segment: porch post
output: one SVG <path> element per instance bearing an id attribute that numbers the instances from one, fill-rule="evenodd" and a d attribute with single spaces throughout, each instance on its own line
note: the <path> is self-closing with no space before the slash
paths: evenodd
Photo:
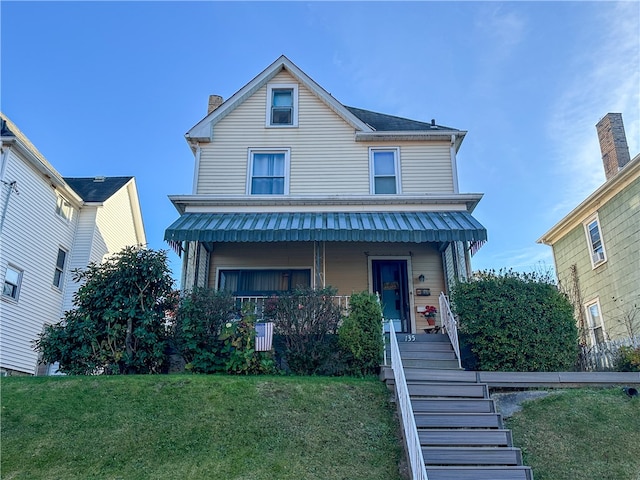
<path id="1" fill-rule="evenodd" d="M 314 288 L 324 288 L 325 286 L 325 241 L 314 241 Z"/>
<path id="2" fill-rule="evenodd" d="M 197 249 L 198 242 L 185 242 L 186 246 L 184 254 L 184 264 L 182 284 L 182 290 L 185 291 L 191 290 L 196 286 L 197 274 L 198 252 L 198 247 Z"/>

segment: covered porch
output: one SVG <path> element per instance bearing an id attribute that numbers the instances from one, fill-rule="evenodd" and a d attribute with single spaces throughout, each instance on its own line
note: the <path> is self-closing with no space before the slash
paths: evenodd
<path id="1" fill-rule="evenodd" d="M 367 291 L 381 295 L 385 318 L 397 320 L 396 327 L 403 332 L 417 332 L 426 326 L 426 319 L 419 313 L 427 305 L 438 306 L 438 293 L 447 292 L 454 279 L 465 279 L 470 273 L 470 257 L 486 239 L 486 230 L 469 213 L 461 211 L 443 212 L 340 212 L 242 213 L 185 213 L 165 231 L 165 238 L 183 258 L 182 288 L 187 290 L 196 286 L 228 290 L 241 301 L 261 302 L 264 298 L 300 287 L 322 288 L 330 285 L 338 290 L 335 301 L 346 311 L 349 297 L 354 292 Z"/>

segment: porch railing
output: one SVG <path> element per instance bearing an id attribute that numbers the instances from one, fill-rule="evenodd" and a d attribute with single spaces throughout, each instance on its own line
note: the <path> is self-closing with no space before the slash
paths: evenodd
<path id="1" fill-rule="evenodd" d="M 416 425 L 401 358 L 397 338 L 393 324 L 393 322 L 389 322 L 389 333 L 391 349 L 391 367 L 394 375 L 396 395 L 401 417 L 403 430 L 408 454 L 412 480 L 428 480 L 425 463 Z"/>
<path id="2" fill-rule="evenodd" d="M 265 304 L 268 299 L 273 297 L 267 296 L 235 296 L 236 303 L 236 307 L 239 311 L 245 303 L 252 303 L 255 307 L 254 312 L 259 320 L 263 318 Z M 339 307 L 342 314 L 346 315 L 348 312 L 350 296 L 333 296 L 332 298 L 335 304 Z"/>
<path id="3" fill-rule="evenodd" d="M 451 310 L 447 296 L 441 291 L 439 298 L 439 304 L 442 323 L 443 328 L 448 335 L 454 350 L 457 359 L 459 368 L 461 368 L 461 360 L 457 326 L 457 322 Z"/>

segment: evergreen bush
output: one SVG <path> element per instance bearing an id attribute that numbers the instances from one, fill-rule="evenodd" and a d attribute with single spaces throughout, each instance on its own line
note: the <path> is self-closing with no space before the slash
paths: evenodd
<path id="1" fill-rule="evenodd" d="M 571 303 L 556 287 L 548 275 L 519 273 L 511 271 L 484 271 L 476 274 L 469 282 L 456 284 L 451 296 L 452 306 L 458 317 L 461 334 L 462 349 L 469 349 L 475 358 L 474 369 L 489 371 L 559 371 L 574 370 L 578 352 L 578 336 Z"/>

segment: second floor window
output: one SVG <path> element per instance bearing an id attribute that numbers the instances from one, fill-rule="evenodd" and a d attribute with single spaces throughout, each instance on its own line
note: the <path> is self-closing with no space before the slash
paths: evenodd
<path id="1" fill-rule="evenodd" d="M 2 294 L 7 297 L 17 300 L 19 293 L 22 276 L 22 271 L 12 266 L 8 265 L 5 272 L 5 276 Z"/>
<path id="2" fill-rule="evenodd" d="M 278 151 L 252 151 L 250 153 L 250 170 L 249 193 L 252 195 L 279 195 L 288 194 L 288 172 L 289 154 L 288 150 Z"/>
<path id="3" fill-rule="evenodd" d="M 591 263 L 594 268 L 602 263 L 606 261 L 606 256 L 598 217 L 597 215 L 587 221 L 584 225 L 591 258 Z"/>
<path id="4" fill-rule="evenodd" d="M 57 197 L 56 212 L 61 218 L 68 220 L 71 218 L 71 206 L 62 196 L 58 195 Z"/>
<path id="5" fill-rule="evenodd" d="M 59 249 L 57 257 L 55 270 L 54 275 L 53 285 L 58 288 L 62 289 L 63 284 L 64 270 L 66 262 L 67 253 L 64 249 Z"/>
<path id="6" fill-rule="evenodd" d="M 398 148 L 386 149 L 377 149 L 371 148 L 370 154 L 371 190 L 372 194 L 395 194 L 399 193 L 400 185 L 398 167 Z"/>

